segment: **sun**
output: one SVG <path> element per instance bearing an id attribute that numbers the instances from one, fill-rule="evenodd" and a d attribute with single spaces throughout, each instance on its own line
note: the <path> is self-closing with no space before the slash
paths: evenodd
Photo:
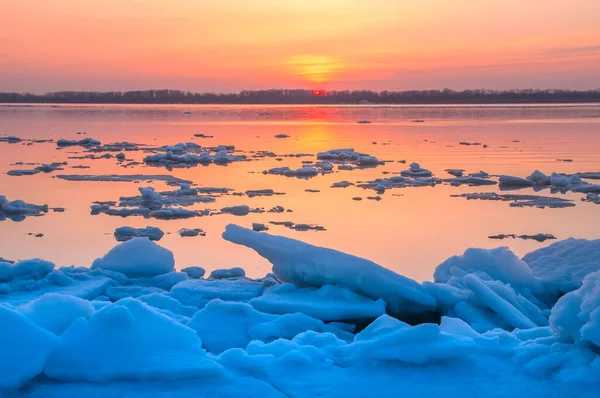
<path id="1" fill-rule="evenodd" d="M 342 69 L 342 65 L 340 61 L 328 56 L 316 55 L 298 55 L 290 58 L 283 63 L 290 67 L 293 74 L 300 77 L 304 80 L 315 83 L 322 83 L 332 80 L 334 74 L 338 72 Z"/>

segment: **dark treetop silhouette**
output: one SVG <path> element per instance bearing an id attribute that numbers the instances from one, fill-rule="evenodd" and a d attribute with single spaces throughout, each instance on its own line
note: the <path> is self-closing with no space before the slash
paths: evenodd
<path id="1" fill-rule="evenodd" d="M 340 90 L 334 91 L 293 89 L 245 90 L 238 93 L 194 93 L 185 91 L 164 89 L 159 90 L 95 92 L 75 91 L 65 91 L 42 94 L 18 93 L 0 93 L 0 103 L 105 103 L 128 104 L 358 104 L 363 103 L 386 104 L 488 104 L 511 103 L 581 103 L 600 102 L 600 89 L 584 91 L 523 89 L 500 91 L 482 89 L 457 91 L 448 89 L 438 90 L 384 91 L 379 92 L 364 90 Z"/>

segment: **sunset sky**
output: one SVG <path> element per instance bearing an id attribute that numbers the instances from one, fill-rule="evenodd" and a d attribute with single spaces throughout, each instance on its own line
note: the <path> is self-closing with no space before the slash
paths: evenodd
<path id="1" fill-rule="evenodd" d="M 0 0 L 0 91 L 117 90 L 160 88 L 221 92 L 274 87 L 299 88 L 400 90 L 438 88 L 564 88 L 585 89 L 600 88 L 600 0 L 594 0 L 179 0 Z"/>

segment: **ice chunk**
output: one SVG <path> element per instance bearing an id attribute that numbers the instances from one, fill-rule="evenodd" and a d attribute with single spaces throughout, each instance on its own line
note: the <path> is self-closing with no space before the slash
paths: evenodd
<path id="1" fill-rule="evenodd" d="M 495 280 L 510 284 L 524 286 L 538 291 L 542 284 L 534 275 L 527 263 L 521 260 L 511 251 L 506 247 L 500 247 L 490 250 L 474 248 L 467 249 L 463 255 L 459 256 L 453 256 L 437 266 L 434 272 L 434 281 L 438 283 L 447 283 L 456 273 L 455 269 L 459 269 L 467 273 L 475 273 L 482 272 Z"/>
<path id="2" fill-rule="evenodd" d="M 438 361 L 445 361 L 455 358 L 460 358 L 481 351 L 481 347 L 475 343 L 473 339 L 462 336 L 456 336 L 441 332 L 439 326 L 434 324 L 424 324 L 412 327 L 407 327 L 403 324 L 398 324 L 395 328 L 390 327 L 382 329 L 378 333 L 374 333 L 368 338 L 357 340 L 346 347 L 345 361 L 351 364 L 357 362 L 397 361 L 412 364 L 423 364 Z"/>
<path id="3" fill-rule="evenodd" d="M 263 231 L 267 231 L 269 229 L 265 224 L 259 223 L 253 223 L 252 225 L 252 229 L 255 231 L 259 232 Z"/>
<path id="4" fill-rule="evenodd" d="M 263 313 L 257 311 L 249 305 L 244 303 L 227 302 L 217 299 L 211 301 L 202 309 L 196 313 L 188 324 L 188 326 L 196 331 L 204 346 L 209 352 L 217 354 L 234 347 L 245 348 L 252 339 L 250 329 L 258 324 L 271 321 L 277 318 L 276 316 Z M 215 333 L 216 329 L 220 332 Z"/>
<path id="5" fill-rule="evenodd" d="M 196 266 L 193 266 L 182 269 L 182 272 L 186 273 L 190 278 L 194 279 L 198 279 L 202 278 L 205 274 L 205 269 L 201 267 Z"/>
<path id="6" fill-rule="evenodd" d="M 22 221 L 28 216 L 39 216 L 48 212 L 48 205 L 40 205 L 30 204 L 20 200 L 8 201 L 5 196 L 0 195 L 0 222 L 7 218 L 8 218 L 14 221 Z"/>
<path id="7" fill-rule="evenodd" d="M 547 247 L 532 252 L 524 256 L 523 259 L 531 268 L 534 274 L 555 290 L 559 292 L 565 293 L 580 287 L 585 276 L 592 273 L 600 270 L 600 240 L 590 240 L 569 238 L 565 240 L 554 243 Z"/>
<path id="8" fill-rule="evenodd" d="M 3 391 L 17 389 L 42 372 L 44 365 L 51 353 L 59 344 L 58 338 L 53 334 L 34 324 L 23 315 L 4 306 L 0 305 L 0 357 L 0 396 L 4 396 Z"/>
<path id="9" fill-rule="evenodd" d="M 181 237 L 195 237 L 201 235 L 199 236 L 204 236 L 207 234 L 201 229 L 191 229 L 183 228 L 178 231 L 178 232 Z"/>
<path id="10" fill-rule="evenodd" d="M 478 300 L 482 301 L 486 305 L 493 310 L 508 322 L 515 328 L 533 328 L 538 326 L 538 325 L 512 305 L 497 294 L 491 289 L 483 283 L 481 279 L 474 275 L 467 275 L 464 279 L 465 285 L 474 293 Z"/>
<path id="11" fill-rule="evenodd" d="M 135 228 L 127 226 L 123 226 L 116 229 L 114 235 L 117 241 L 121 242 L 129 240 L 138 237 L 145 237 L 153 241 L 157 241 L 161 239 L 164 235 L 163 231 L 156 227 L 149 226 L 144 228 Z"/>
<path id="12" fill-rule="evenodd" d="M 172 252 L 158 245 L 146 238 L 135 238 L 117 245 L 101 258 L 96 259 L 92 264 L 91 269 L 100 268 L 121 273 L 131 277 L 150 277 L 167 273 L 174 270 L 174 258 Z"/>
<path id="13" fill-rule="evenodd" d="M 244 216 L 248 214 L 250 210 L 249 206 L 245 205 L 239 205 L 237 206 L 225 207 L 221 209 L 221 212 L 228 214 L 231 214 L 237 216 Z"/>
<path id="14" fill-rule="evenodd" d="M 5 263 L 0 263 L 0 281 L 20 280 L 37 279 L 41 279 L 44 277 L 54 269 L 55 264 L 51 262 L 39 259 L 30 259 L 17 262 L 13 264 Z"/>
<path id="15" fill-rule="evenodd" d="M 549 185 L 551 184 L 550 177 L 543 173 L 538 170 L 535 170 L 527 179 L 531 181 L 536 184 L 543 185 Z"/>
<path id="16" fill-rule="evenodd" d="M 600 348 L 600 272 L 595 272 L 585 277 L 580 288 L 561 297 L 553 308 L 550 318 L 550 326 L 555 333 L 568 337 L 577 343 L 581 343 L 593 346 L 596 353 Z"/>
<path id="17" fill-rule="evenodd" d="M 499 183 L 501 187 L 505 186 L 506 187 L 530 187 L 534 185 L 534 182 L 528 179 L 523 178 L 519 177 L 504 175 L 499 176 Z"/>
<path id="18" fill-rule="evenodd" d="M 245 270 L 239 267 L 235 267 L 230 269 L 219 269 L 212 271 L 210 275 L 210 279 L 220 279 L 237 278 L 241 278 L 245 277 Z"/>
<path id="19" fill-rule="evenodd" d="M 67 329 L 74 319 L 81 317 L 88 318 L 93 314 L 94 309 L 90 302 L 73 296 L 55 293 L 48 293 L 39 298 L 17 307 L 17 311 L 24 315 L 35 324 L 57 335 L 59 335 Z"/>
<path id="20" fill-rule="evenodd" d="M 224 239 L 253 249 L 272 263 L 275 275 L 282 281 L 302 285 L 320 287 L 326 285 L 336 285 L 376 300 L 382 299 L 388 304 L 390 312 L 409 314 L 433 309 L 436 305 L 436 301 L 419 283 L 395 273 L 368 260 L 333 250 L 319 247 L 288 238 L 261 233 L 230 224 L 222 235 Z"/>
<path id="21" fill-rule="evenodd" d="M 376 301 L 353 292 L 336 286 L 328 285 L 317 288 L 303 288 L 290 284 L 281 284 L 269 288 L 259 297 L 250 300 L 249 303 L 255 308 L 263 312 L 274 314 L 290 314 L 299 312 L 324 321 L 357 321 L 372 320 L 385 313 L 385 303 L 382 299 Z"/>
<path id="22" fill-rule="evenodd" d="M 79 317 L 61 336 L 61 347 L 52 354 L 43 371 L 49 377 L 57 380 L 68 381 L 105 382 L 123 380 L 139 381 L 148 380 L 156 381 L 160 380 L 169 381 L 208 377 L 219 377 L 223 372 L 221 366 L 207 357 L 201 346 L 201 341 L 193 330 L 152 309 L 138 300 L 128 298 L 106 306 L 95 313 L 88 321 Z"/>

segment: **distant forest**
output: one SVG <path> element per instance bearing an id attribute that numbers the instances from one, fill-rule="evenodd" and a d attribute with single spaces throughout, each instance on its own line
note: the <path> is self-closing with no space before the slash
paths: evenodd
<path id="1" fill-rule="evenodd" d="M 522 89 L 501 91 L 487 90 L 469 90 L 457 91 L 448 89 L 438 90 L 383 91 L 355 90 L 357 91 L 341 90 L 335 91 L 291 89 L 247 90 L 236 93 L 194 93 L 185 91 L 164 89 L 160 90 L 97 92 L 69 91 L 53 92 L 44 94 L 16 93 L 0 93 L 0 103 L 68 103 L 91 104 L 97 103 L 112 104 L 371 104 L 499 104 L 522 103 L 581 103 L 600 102 L 600 89 L 586 91 Z"/>

